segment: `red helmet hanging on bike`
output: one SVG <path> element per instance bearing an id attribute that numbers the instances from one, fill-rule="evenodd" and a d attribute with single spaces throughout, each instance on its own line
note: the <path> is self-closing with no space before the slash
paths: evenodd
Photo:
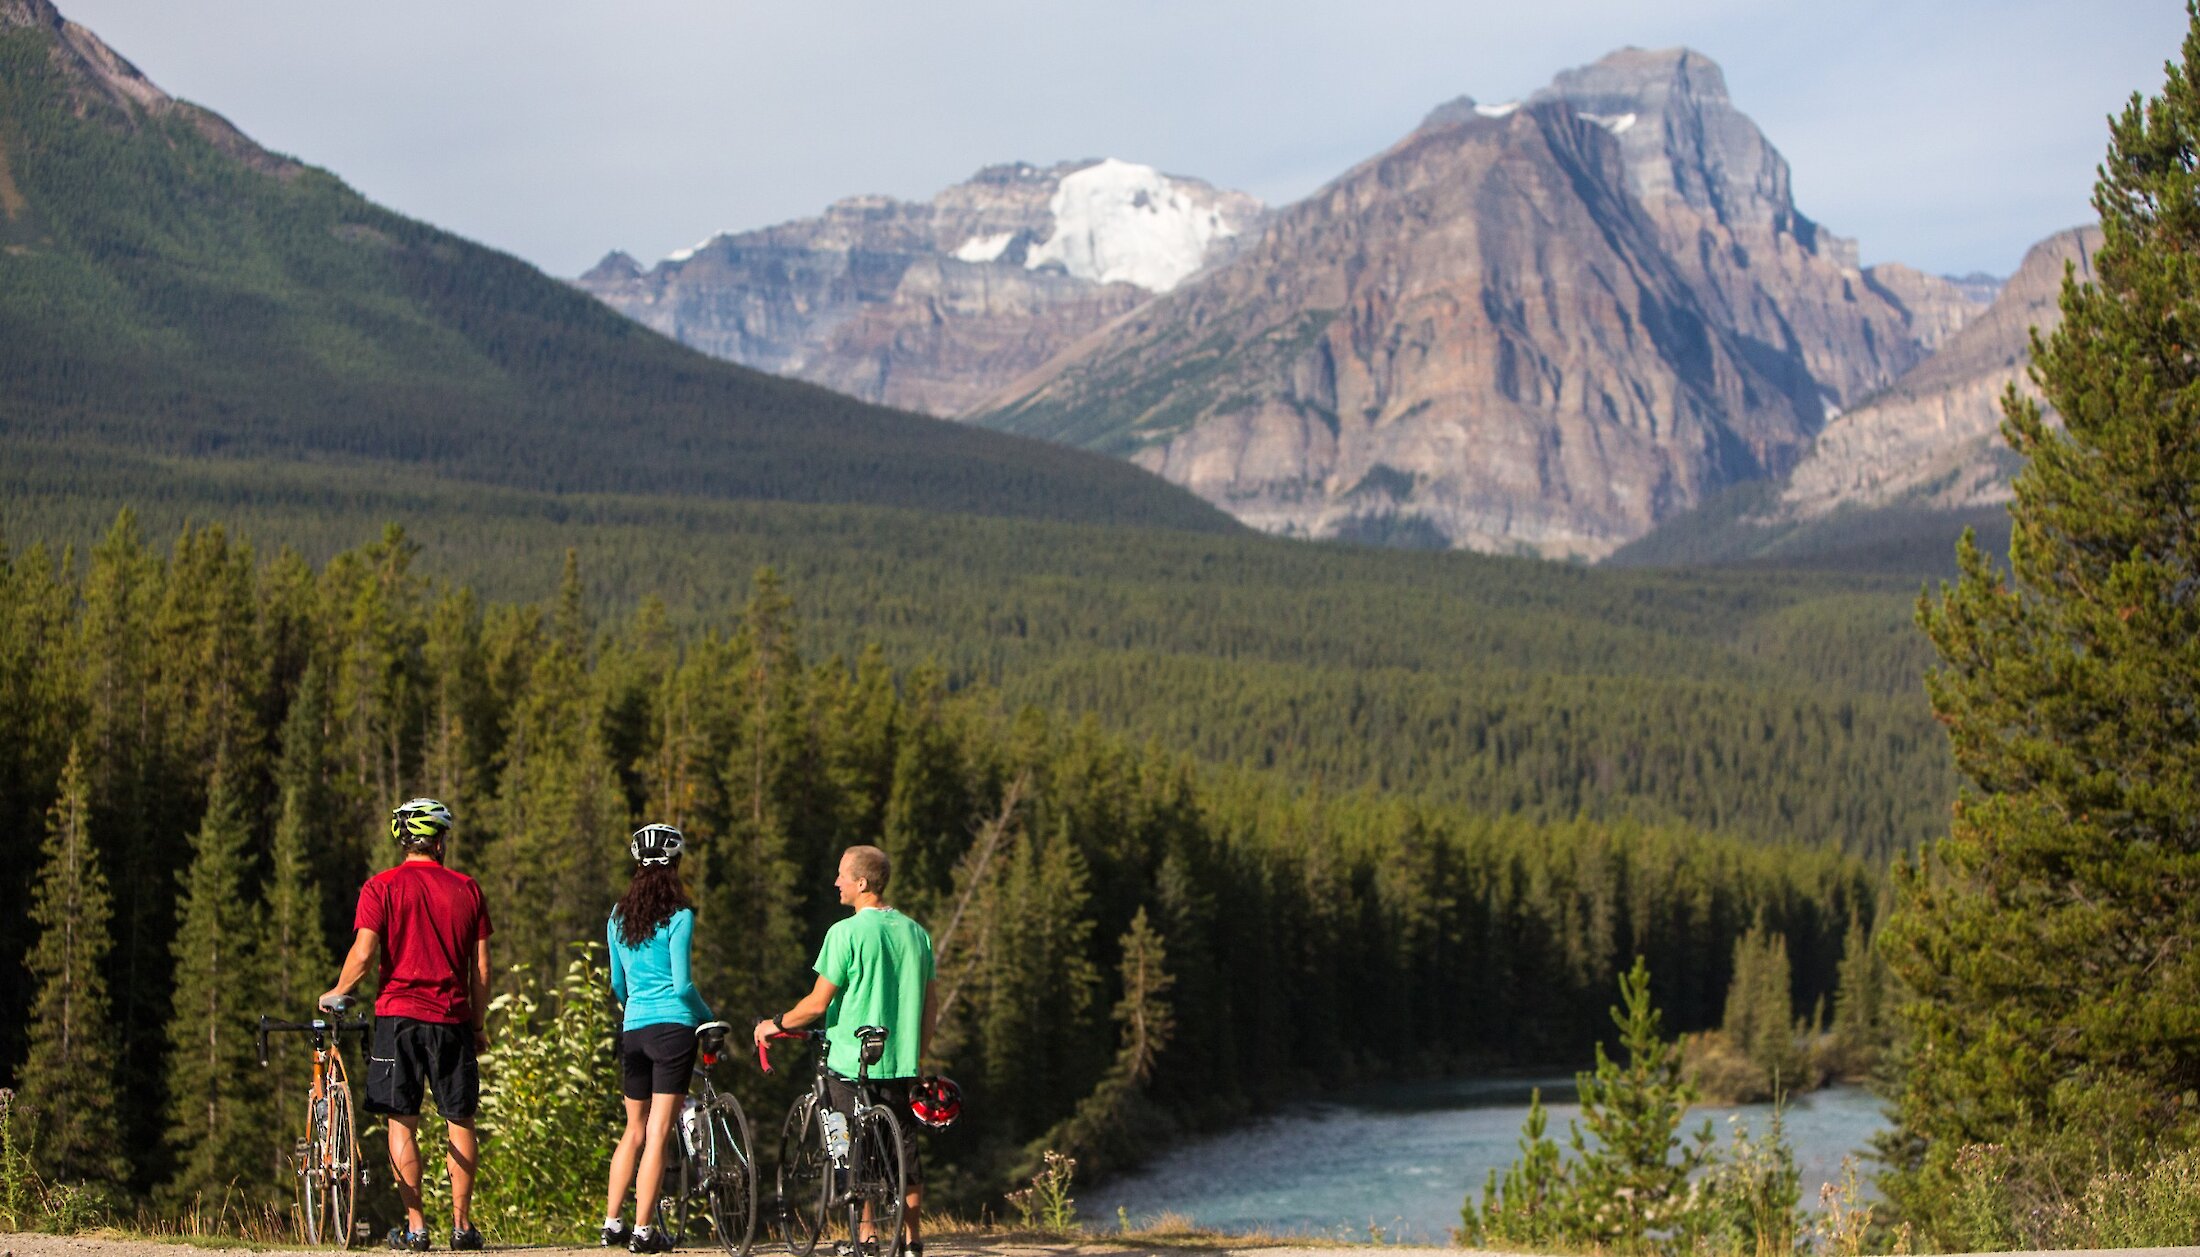
<path id="1" fill-rule="evenodd" d="M 962 1111 L 962 1093 L 958 1085 L 950 1079 L 940 1076 L 928 1076 L 912 1086 L 910 1094 L 910 1110 L 916 1120 L 933 1129 L 945 1129 L 954 1123 Z"/>

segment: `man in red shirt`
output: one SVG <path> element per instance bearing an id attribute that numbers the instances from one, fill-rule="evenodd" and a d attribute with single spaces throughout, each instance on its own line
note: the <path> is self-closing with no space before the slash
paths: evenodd
<path id="1" fill-rule="evenodd" d="M 447 1160 L 452 1192 L 454 1250 L 481 1249 L 483 1240 L 468 1218 L 477 1161 L 474 1119 L 479 1097 L 477 1054 L 486 1049 L 491 925 L 480 888 L 473 878 L 442 866 L 443 842 L 454 820 L 447 808 L 433 799 L 417 798 L 392 811 L 391 831 L 406 851 L 402 863 L 371 878 L 361 891 L 355 918 L 356 935 L 335 986 L 322 997 L 323 1006 L 349 994 L 381 952 L 381 980 L 365 1095 L 367 1111 L 387 1116 L 390 1158 L 407 1215 L 407 1224 L 390 1232 L 390 1247 L 425 1253 L 430 1245 L 420 1194 L 423 1168 L 416 1134 L 424 1086 L 431 1089 L 448 1130 Z"/>

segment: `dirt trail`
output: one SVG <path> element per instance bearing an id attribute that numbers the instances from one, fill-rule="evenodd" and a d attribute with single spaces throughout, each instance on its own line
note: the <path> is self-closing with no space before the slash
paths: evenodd
<path id="1" fill-rule="evenodd" d="M 947 1234 L 927 1242 L 927 1257 L 1189 1257 L 1332 1257 L 1350 1251 L 1406 1257 L 1471 1257 L 1486 1250 L 1378 1245 L 1294 1246 L 1284 1241 L 1188 1244 L 1184 1246 L 1120 1244 L 1092 1241 L 1072 1243 Z M 113 1236 L 65 1237 L 21 1233 L 0 1235 L 0 1257 L 177 1257 L 190 1249 L 184 1244 Z M 2200 1257 L 2200 1246 L 2114 1250 L 2065 1250 L 2052 1253 L 1998 1254 L 1994 1257 Z M 606 1257 L 601 1248 L 533 1248 L 504 1250 L 492 1245 L 489 1251 L 524 1252 L 530 1257 Z M 227 1251 L 318 1251 L 262 1248 L 233 1244 L 224 1246 Z M 711 1257 L 716 1248 L 694 1248 L 678 1250 L 694 1257 Z M 772 1257 L 779 1249 L 758 1244 L 755 1257 Z M 371 1255 L 376 1249 L 363 1247 L 353 1251 Z"/>
<path id="2" fill-rule="evenodd" d="M 927 1257 L 1190 1257 L 1339 1257 L 1340 1252 L 1358 1248 L 1405 1257 L 1467 1257 L 1476 1250 L 1395 1246 L 1295 1246 L 1283 1241 L 1246 1242 L 1236 1245 L 1205 1243 L 1183 1247 L 1086 1242 L 1043 1242 L 985 1236 L 945 1234 L 927 1240 Z M 0 1257 L 180 1257 L 191 1250 L 182 1244 L 117 1236 L 62 1237 L 23 1233 L 0 1235 Z M 601 1248 L 533 1248 L 504 1250 L 493 1244 L 488 1251 L 524 1252 L 530 1257 L 606 1257 Z M 696 1257 L 711 1257 L 716 1248 L 686 1248 L 678 1251 Z M 754 1257 L 770 1257 L 784 1250 L 759 1243 Z M 353 1251 L 371 1256 L 377 1250 L 363 1246 Z M 228 1251 L 243 1251 L 247 1246 L 230 1245 Z M 305 1251 L 254 1248 L 249 1251 Z M 434 1252 L 449 1257 L 440 1244 Z M 2186 1251 L 2200 1257 L 2200 1249 Z"/>

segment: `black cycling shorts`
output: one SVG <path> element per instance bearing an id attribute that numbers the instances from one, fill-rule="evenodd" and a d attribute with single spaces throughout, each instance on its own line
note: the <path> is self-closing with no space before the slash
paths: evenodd
<path id="1" fill-rule="evenodd" d="M 917 1133 L 921 1126 L 910 1110 L 911 1090 L 918 1079 L 871 1079 L 868 1084 L 875 1102 L 893 1111 L 904 1145 L 905 1187 L 914 1188 L 922 1185 L 923 1177 Z M 829 1098 L 835 1108 L 852 1119 L 856 1100 L 853 1082 L 829 1070 L 826 1076 Z"/>
<path id="2" fill-rule="evenodd" d="M 439 1113 L 448 1120 L 469 1121 L 476 1114 L 479 1101 L 479 1077 L 472 1028 L 464 1024 L 427 1022 L 401 1017 L 377 1017 L 369 1057 L 365 1102 L 368 1113 L 412 1117 L 420 1115 L 424 1086 L 432 1091 Z"/>
<path id="3" fill-rule="evenodd" d="M 677 1023 L 658 1023 L 620 1032 L 616 1049 L 622 1072 L 622 1095 L 629 1100 L 646 1101 L 654 1094 L 684 1094 L 688 1089 L 697 1055 L 696 1028 Z"/>

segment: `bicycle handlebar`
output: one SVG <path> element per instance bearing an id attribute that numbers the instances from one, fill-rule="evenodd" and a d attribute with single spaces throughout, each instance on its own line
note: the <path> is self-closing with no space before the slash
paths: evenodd
<path id="1" fill-rule="evenodd" d="M 279 1020 L 263 1015 L 258 1022 L 255 1039 L 259 1063 L 263 1068 L 269 1064 L 267 1041 L 270 1032 L 297 1032 L 340 1035 L 350 1033 L 364 1034 L 371 1028 L 372 1019 L 364 1015 L 351 1021 L 315 1019 L 311 1022 L 295 1022 Z"/>
<path id="2" fill-rule="evenodd" d="M 806 1028 L 801 1030 L 779 1030 L 767 1037 L 772 1039 L 811 1040 L 823 1040 L 825 1036 L 823 1030 L 815 1028 Z M 768 1054 L 768 1047 L 764 1042 L 757 1042 L 756 1047 L 761 1072 L 769 1074 L 774 1073 Z M 771 1018 L 756 1018 L 758 1022 L 769 1021 Z"/>

